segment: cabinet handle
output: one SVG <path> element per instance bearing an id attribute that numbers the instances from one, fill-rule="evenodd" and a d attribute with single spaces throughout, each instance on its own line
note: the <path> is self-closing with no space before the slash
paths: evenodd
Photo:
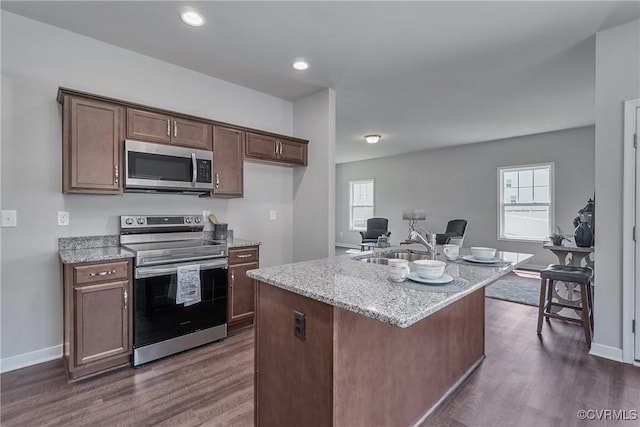
<path id="1" fill-rule="evenodd" d="M 119 184 L 119 168 L 117 164 L 115 165 L 114 166 L 114 180 L 116 185 Z"/>
<path id="2" fill-rule="evenodd" d="M 278 156 L 278 140 L 275 140 L 274 145 L 274 155 Z"/>
<path id="3" fill-rule="evenodd" d="M 116 272 L 116 270 L 113 270 L 109 271 L 103 271 L 95 273 L 90 273 L 89 275 L 90 277 L 101 276 L 105 276 L 113 274 L 117 273 Z"/>
<path id="4" fill-rule="evenodd" d="M 277 141 L 279 142 L 279 155 L 282 155 L 282 143 L 281 141 Z"/>
<path id="5" fill-rule="evenodd" d="M 124 299 L 124 309 L 127 310 L 128 308 L 128 294 L 126 289 L 123 289 L 124 293 L 123 297 Z"/>
<path id="6" fill-rule="evenodd" d="M 167 119 L 167 136 L 170 136 L 170 121 L 171 120 Z"/>
<path id="7" fill-rule="evenodd" d="M 241 255 L 237 255 L 237 258 L 243 258 L 241 259 L 248 258 L 249 258 L 253 256 L 253 254 L 243 254 L 245 255 L 239 254 Z"/>
<path id="8" fill-rule="evenodd" d="M 231 273 L 231 286 L 233 286 L 235 282 L 235 277 L 234 270 L 232 270 Z"/>
<path id="9" fill-rule="evenodd" d="M 174 135 L 173 133 L 174 138 L 177 137 L 177 121 L 174 120 Z"/>
<path id="10" fill-rule="evenodd" d="M 220 181 L 219 179 L 219 175 L 217 172 L 215 175 L 215 184 L 216 188 L 219 188 Z"/>

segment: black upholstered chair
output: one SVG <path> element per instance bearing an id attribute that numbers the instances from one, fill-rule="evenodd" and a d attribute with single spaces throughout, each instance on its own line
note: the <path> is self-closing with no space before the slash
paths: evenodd
<path id="1" fill-rule="evenodd" d="M 388 230 L 388 218 L 368 218 L 367 221 L 367 227 L 366 231 L 360 231 L 362 238 L 362 243 L 373 243 L 377 242 L 378 237 L 382 235 L 389 237 L 391 233 Z"/>
<path id="2" fill-rule="evenodd" d="M 467 224 L 467 220 L 461 219 L 455 219 L 449 221 L 447 225 L 445 233 L 436 234 L 436 244 L 444 244 L 448 243 L 451 238 L 460 239 L 460 245 L 462 245 L 462 241 L 464 238 L 465 233 Z"/>

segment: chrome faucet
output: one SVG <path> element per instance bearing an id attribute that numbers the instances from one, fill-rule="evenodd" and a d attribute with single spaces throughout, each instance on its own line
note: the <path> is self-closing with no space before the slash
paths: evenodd
<path id="1" fill-rule="evenodd" d="M 427 248 L 430 256 L 430 259 L 435 260 L 437 255 L 436 244 L 436 236 L 434 233 L 430 233 L 419 225 L 411 225 L 410 238 L 418 241 Z M 425 234 L 426 238 L 421 235 L 421 232 Z"/>

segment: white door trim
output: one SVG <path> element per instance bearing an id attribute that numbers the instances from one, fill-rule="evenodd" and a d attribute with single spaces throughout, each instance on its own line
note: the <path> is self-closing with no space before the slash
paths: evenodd
<path id="1" fill-rule="evenodd" d="M 622 354 L 624 362 L 639 365 L 640 363 L 634 362 L 635 347 L 634 334 L 632 330 L 632 321 L 635 317 L 635 245 L 632 235 L 635 222 L 636 206 L 635 197 L 636 151 L 633 146 L 636 127 L 636 109 L 640 107 L 640 98 L 624 102 L 623 189 L 623 221 L 622 252 L 623 256 L 622 263 L 623 296 L 622 301 L 623 308 L 622 325 Z M 640 327 L 640 319 L 636 319 L 636 327 Z M 635 357 L 640 358 L 640 354 Z"/>

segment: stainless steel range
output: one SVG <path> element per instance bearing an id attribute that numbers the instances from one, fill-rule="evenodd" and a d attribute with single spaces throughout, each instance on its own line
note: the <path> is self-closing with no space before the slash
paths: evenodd
<path id="1" fill-rule="evenodd" d="M 134 337 L 133 366 L 137 366 L 166 356 L 227 337 L 227 281 L 228 253 L 226 241 L 209 241 L 203 239 L 203 221 L 200 215 L 182 216 L 121 216 L 121 244 L 135 253 L 134 298 Z"/>

